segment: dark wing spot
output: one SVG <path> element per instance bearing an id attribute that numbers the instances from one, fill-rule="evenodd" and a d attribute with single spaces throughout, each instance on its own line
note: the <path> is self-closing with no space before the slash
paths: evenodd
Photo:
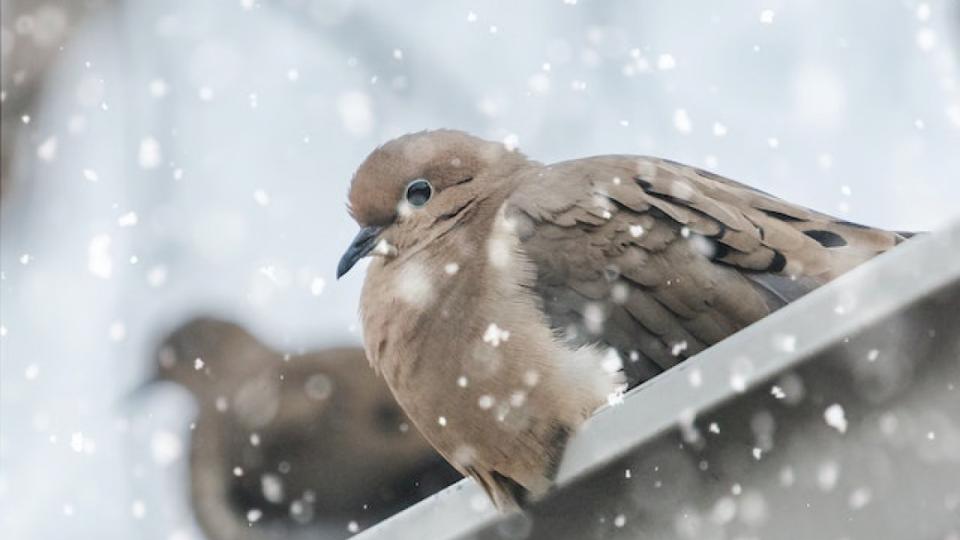
<path id="1" fill-rule="evenodd" d="M 634 179 L 637 184 L 645 191 L 649 192 L 653 188 L 652 183 L 646 180 L 639 176 L 635 176 Z"/>
<path id="2" fill-rule="evenodd" d="M 823 246 L 828 248 L 837 247 L 842 247 L 848 245 L 845 239 L 839 235 L 833 232 L 824 230 L 807 230 L 803 233 L 815 240 Z"/>
<path id="3" fill-rule="evenodd" d="M 766 271 L 776 273 L 781 272 L 785 267 L 786 263 L 786 259 L 783 254 L 778 251 L 774 250 L 774 255 Z"/>
<path id="4" fill-rule="evenodd" d="M 714 251 L 712 255 L 711 259 L 715 261 L 721 259 L 725 257 L 729 254 L 730 248 L 726 245 L 717 241 L 714 245 Z"/>
<path id="5" fill-rule="evenodd" d="M 760 211 L 769 216 L 784 222 L 802 222 L 807 220 L 776 211 L 767 209 L 760 209 Z"/>
<path id="6" fill-rule="evenodd" d="M 726 225 L 721 221 L 717 221 L 719 228 L 718 232 L 713 235 L 709 235 L 706 237 L 715 240 L 719 240 L 723 238 L 727 231 Z"/>

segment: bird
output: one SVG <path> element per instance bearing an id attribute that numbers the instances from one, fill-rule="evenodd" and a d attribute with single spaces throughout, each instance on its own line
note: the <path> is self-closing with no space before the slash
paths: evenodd
<path id="1" fill-rule="evenodd" d="M 291 533 L 317 527 L 329 529 L 324 538 L 347 537 L 351 521 L 358 526 L 374 523 L 460 478 L 412 428 L 382 381 L 372 375 L 361 347 L 326 348 L 299 355 L 284 355 L 271 349 L 238 324 L 202 316 L 182 324 L 163 339 L 157 350 L 154 381 L 174 382 L 188 390 L 197 403 L 197 417 L 191 426 L 189 464 L 192 508 L 202 529 L 210 540 L 288 538 Z"/>
<path id="2" fill-rule="evenodd" d="M 376 148 L 360 165 L 349 184 L 348 211 L 361 228 L 338 263 L 338 279 L 364 257 L 370 258 L 361 292 L 360 312 L 367 358 L 422 434 L 460 472 L 478 482 L 499 510 L 510 511 L 542 496 L 550 489 L 568 438 L 596 409 L 638 385 L 905 240 L 911 235 L 871 228 L 811 210 L 708 171 L 662 158 L 608 154 L 543 165 L 511 145 L 482 139 L 461 131 L 441 129 L 403 135 Z"/>

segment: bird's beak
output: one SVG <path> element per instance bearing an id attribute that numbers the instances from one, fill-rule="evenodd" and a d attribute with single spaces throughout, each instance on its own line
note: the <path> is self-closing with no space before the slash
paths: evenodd
<path id="1" fill-rule="evenodd" d="M 133 407 L 142 404 L 144 399 L 148 397 L 159 381 L 158 376 L 151 376 L 150 378 L 141 382 L 134 387 L 123 394 L 120 399 L 120 403 L 122 407 Z"/>
<path id="2" fill-rule="evenodd" d="M 336 276 L 338 279 L 344 275 L 362 258 L 366 256 L 373 250 L 377 243 L 380 234 L 383 228 L 378 226 L 369 226 L 362 228 L 343 255 L 338 264 Z"/>

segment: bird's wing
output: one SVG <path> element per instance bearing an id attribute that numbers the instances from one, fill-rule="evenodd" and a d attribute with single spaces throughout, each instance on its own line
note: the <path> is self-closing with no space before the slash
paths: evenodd
<path id="1" fill-rule="evenodd" d="M 603 342 L 630 358 L 624 369 L 634 385 L 713 344 L 860 263 L 904 240 L 900 235 L 839 220 L 790 203 L 706 171 L 661 159 L 629 156 L 604 156 L 560 163 L 526 172 L 507 202 L 508 215 L 515 221 L 522 248 L 537 267 L 536 287 L 551 325 L 573 343 Z"/>

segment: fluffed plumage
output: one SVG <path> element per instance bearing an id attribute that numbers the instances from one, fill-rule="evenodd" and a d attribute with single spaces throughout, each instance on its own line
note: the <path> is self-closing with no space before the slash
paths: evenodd
<path id="1" fill-rule="evenodd" d="M 900 234 L 865 227 L 818 213 L 700 169 L 657 158 L 621 155 L 590 157 L 545 166 L 503 146 L 456 131 L 442 130 L 405 135 L 376 149 L 358 169 L 350 189 L 350 212 L 364 229 L 341 263 L 340 274 L 364 255 L 376 255 L 368 271 L 361 301 L 365 346 L 371 363 L 384 377 L 402 407 L 430 441 L 458 470 L 475 478 L 500 508 L 509 508 L 529 494 L 539 495 L 548 489 L 568 435 L 626 380 L 633 386 L 691 356 L 903 240 Z M 609 351 L 620 353 L 622 372 L 610 368 Z"/>

